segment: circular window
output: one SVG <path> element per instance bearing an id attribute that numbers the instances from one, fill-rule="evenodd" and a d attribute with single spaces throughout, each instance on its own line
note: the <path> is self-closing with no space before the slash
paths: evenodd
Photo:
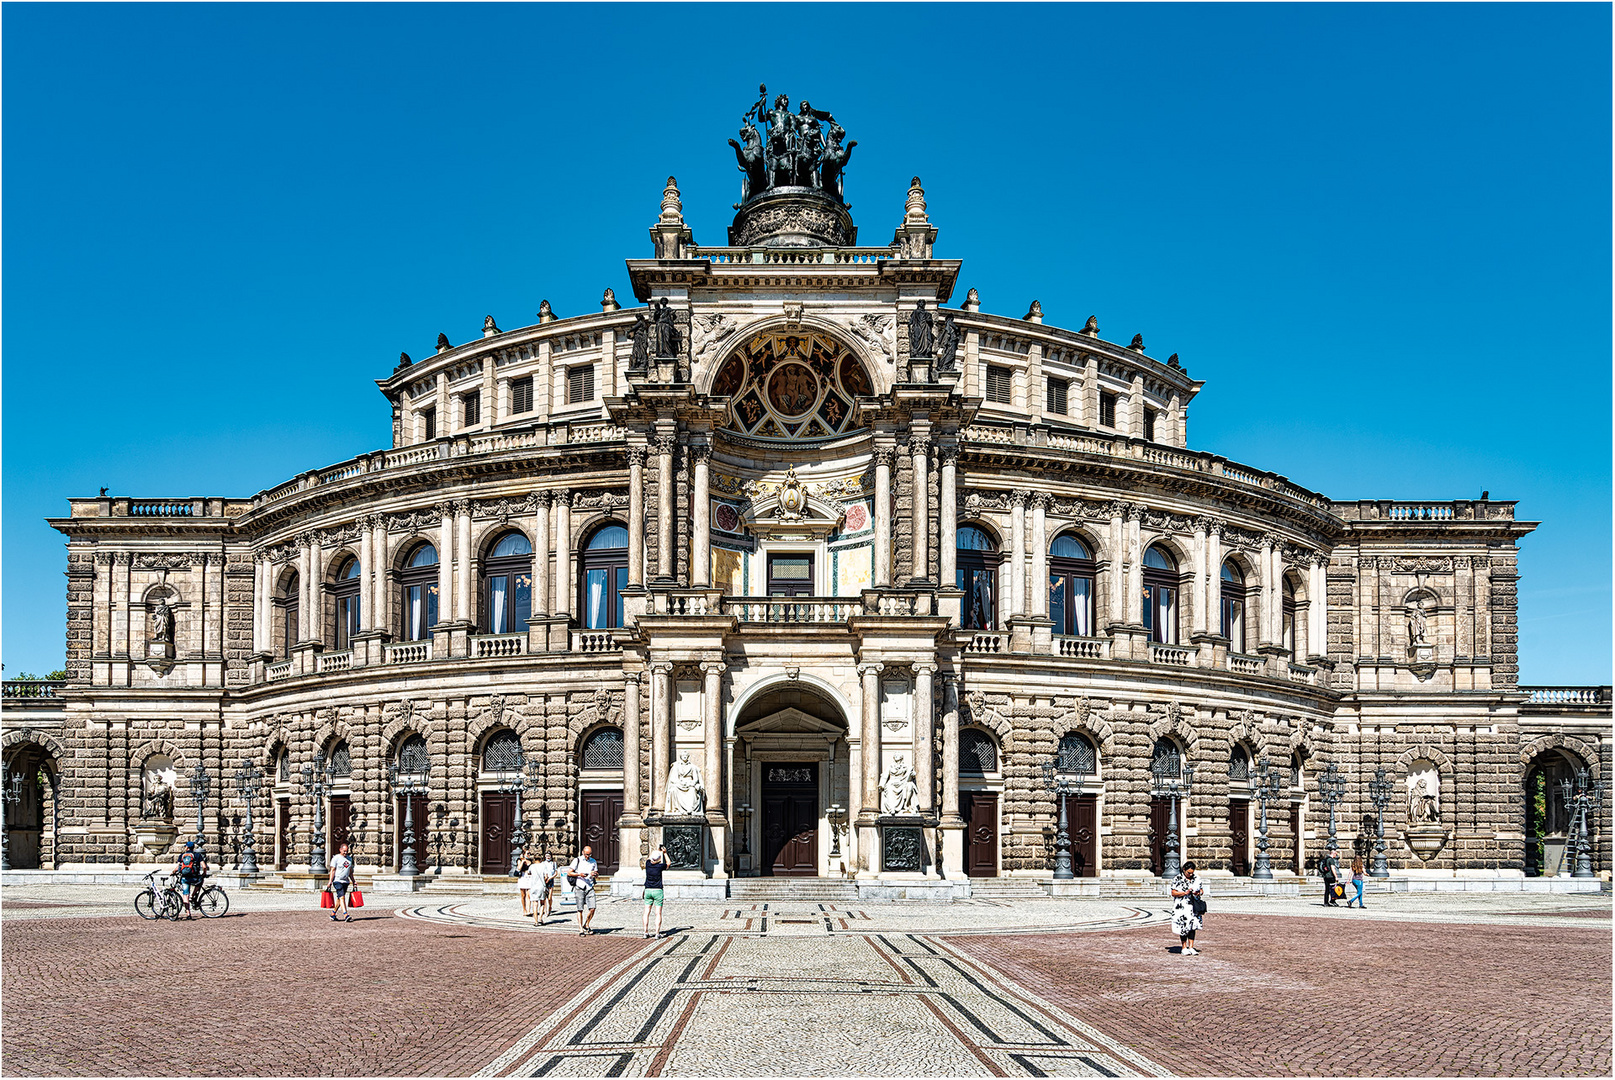
<path id="1" fill-rule="evenodd" d="M 739 348 L 720 365 L 711 387 L 711 394 L 730 398 L 729 428 L 747 435 L 765 438 L 794 439 L 830 438 L 853 429 L 855 401 L 872 393 L 870 378 L 859 361 L 838 340 L 815 332 L 760 334 Z"/>

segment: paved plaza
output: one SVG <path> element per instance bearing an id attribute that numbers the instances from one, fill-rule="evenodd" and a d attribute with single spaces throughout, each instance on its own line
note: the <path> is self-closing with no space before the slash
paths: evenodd
<path id="1" fill-rule="evenodd" d="M 306 893 L 236 890 L 231 914 L 214 922 L 146 923 L 131 914 L 132 887 L 12 886 L 0 893 L 0 1071 L 7 1075 L 258 1075 L 715 1076 L 1608 1075 L 1611 1070 L 1611 908 L 1608 896 L 1490 894 L 1373 896 L 1370 911 L 1324 909 L 1312 898 L 1214 898 L 1199 957 L 1179 957 L 1164 903 L 1082 900 L 826 903 L 670 902 L 663 940 L 642 939 L 636 901 L 605 899 L 592 937 L 577 936 L 569 917 L 534 930 L 507 897 L 374 896 L 352 925 L 332 925 Z"/>

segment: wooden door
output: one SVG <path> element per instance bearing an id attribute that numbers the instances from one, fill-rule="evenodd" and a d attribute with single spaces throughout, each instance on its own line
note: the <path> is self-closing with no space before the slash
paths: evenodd
<path id="1" fill-rule="evenodd" d="M 620 864 L 620 846 L 619 821 L 623 813 L 624 797 L 620 791 L 592 791 L 581 793 L 580 801 L 581 844 L 591 846 L 601 877 L 617 872 Z"/>
<path id="2" fill-rule="evenodd" d="M 1157 797 L 1152 799 L 1150 813 L 1150 836 L 1151 872 L 1158 876 L 1164 871 L 1167 838 L 1171 816 L 1171 799 Z"/>
<path id="3" fill-rule="evenodd" d="M 488 792 L 482 795 L 480 822 L 481 826 L 480 871 L 483 875 L 509 875 L 511 869 L 512 835 L 515 823 L 515 795 Z"/>
<path id="4" fill-rule="evenodd" d="M 350 796 L 345 795 L 331 795 L 328 802 L 328 854 L 333 855 L 339 852 L 341 843 L 350 842 L 351 806 Z"/>
<path id="5" fill-rule="evenodd" d="M 768 577 L 766 593 L 770 596 L 814 596 L 814 556 L 810 553 L 769 554 L 767 564 Z"/>
<path id="6" fill-rule="evenodd" d="M 1290 804 L 1290 829 L 1292 841 L 1291 860 L 1291 870 L 1298 875 L 1303 873 L 1302 848 L 1303 816 L 1303 805 L 1299 802 Z"/>
<path id="7" fill-rule="evenodd" d="M 815 763 L 782 763 L 766 765 L 761 790 L 762 806 L 762 848 L 760 864 L 771 876 L 816 876 L 818 872 L 818 789 Z"/>
<path id="8" fill-rule="evenodd" d="M 401 868 L 407 821 L 413 834 L 413 849 L 418 872 L 424 873 L 433 864 L 428 797 L 424 794 L 417 794 L 409 797 L 408 811 L 402 797 L 398 798 L 395 809 L 394 865 Z"/>
<path id="9" fill-rule="evenodd" d="M 1231 852 L 1230 869 L 1235 876 L 1249 876 L 1251 872 L 1249 856 L 1249 835 L 1250 805 L 1247 799 L 1229 799 L 1229 829 L 1231 837 Z"/>
<path id="10" fill-rule="evenodd" d="M 1074 794 L 1066 797 L 1067 821 L 1073 871 L 1077 877 L 1098 877 L 1098 841 L 1097 796 L 1092 794 Z"/>
<path id="11" fill-rule="evenodd" d="M 289 800 L 276 800 L 275 833 L 276 842 L 274 866 L 276 870 L 283 871 L 287 869 L 289 858 L 293 849 L 294 839 L 290 813 Z"/>
<path id="12" fill-rule="evenodd" d="M 994 792 L 961 792 L 963 815 L 967 823 L 965 841 L 965 873 L 971 877 L 996 877 L 998 872 L 998 794 Z"/>

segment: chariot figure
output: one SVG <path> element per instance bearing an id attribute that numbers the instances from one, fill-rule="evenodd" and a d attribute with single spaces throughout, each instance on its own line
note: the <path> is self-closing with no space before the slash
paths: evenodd
<path id="1" fill-rule="evenodd" d="M 857 145 L 856 140 L 850 141 L 844 147 L 840 144 L 845 135 L 844 129 L 831 119 L 828 132 L 829 143 L 824 151 L 821 169 L 821 189 L 832 195 L 839 201 L 844 202 L 843 173 L 853 147 Z"/>
<path id="2" fill-rule="evenodd" d="M 742 142 L 738 143 L 732 139 L 728 142 L 735 150 L 739 170 L 743 174 L 741 203 L 745 203 L 768 188 L 768 175 L 762 139 L 748 115 L 740 132 Z"/>

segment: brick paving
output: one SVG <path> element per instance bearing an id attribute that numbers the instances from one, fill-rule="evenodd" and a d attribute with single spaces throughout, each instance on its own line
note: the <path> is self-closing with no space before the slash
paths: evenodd
<path id="1" fill-rule="evenodd" d="M 1611 930 L 1411 923 L 1380 920 L 1212 914 L 1203 933 L 1204 955 L 1180 958 L 1170 929 L 1158 928 L 1065 935 L 955 937 L 949 943 L 1177 1073 L 1190 1075 L 1607 1076 L 1611 1073 Z"/>
<path id="2" fill-rule="evenodd" d="M 506 1050 L 515 1038 L 611 968 L 652 946 L 637 936 L 605 934 L 584 938 L 563 930 L 524 934 L 434 926 L 367 909 L 351 924 L 334 925 L 315 912 L 264 912 L 209 921 L 145 922 L 137 918 L 8 920 L 0 937 L 0 990 L 5 1002 L 0 1071 L 7 1075 L 464 1075 Z"/>

